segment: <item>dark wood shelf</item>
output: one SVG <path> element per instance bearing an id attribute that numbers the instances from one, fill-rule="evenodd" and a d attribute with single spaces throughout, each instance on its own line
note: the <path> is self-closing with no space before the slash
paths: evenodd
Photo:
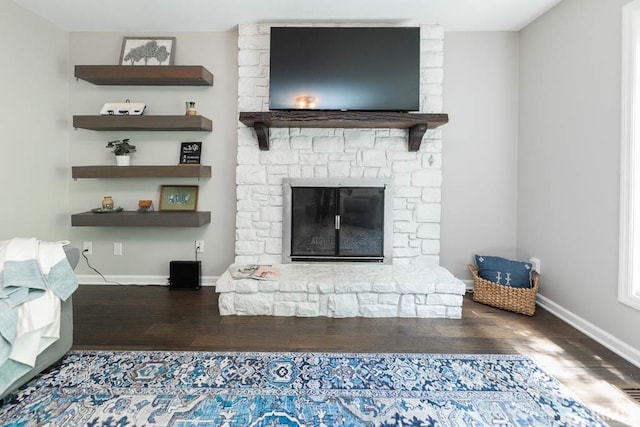
<path id="1" fill-rule="evenodd" d="M 269 150 L 269 128 L 273 127 L 304 128 L 401 128 L 409 130 L 409 140 L 408 147 L 409 151 L 418 151 L 423 137 L 426 131 L 448 123 L 448 114 L 383 112 L 335 111 L 305 111 L 298 111 L 241 112 L 239 118 L 240 122 L 255 129 L 260 150 Z"/>
<path id="2" fill-rule="evenodd" d="M 77 79 L 81 79 L 96 85 L 136 85 L 159 86 L 213 86 L 213 75 L 204 66 L 133 66 L 111 65 L 76 65 L 74 75 Z"/>
<path id="3" fill-rule="evenodd" d="M 213 76 L 204 66 L 132 66 L 110 65 L 76 65 L 74 72 L 75 77 L 97 85 L 181 86 L 213 86 Z M 212 121 L 204 116 L 171 115 L 157 116 L 149 115 L 131 116 L 73 115 L 73 127 L 99 131 L 212 131 Z M 141 213 L 134 211 L 126 211 L 115 213 L 94 213 L 90 211 L 71 215 L 72 226 L 154 227 L 200 227 L 211 222 L 211 212 L 159 212 Z M 190 178 L 211 177 L 211 166 L 194 165 L 154 166 L 84 166 L 72 167 L 72 178 L 138 178 L 149 177 Z"/>
<path id="4" fill-rule="evenodd" d="M 142 178 L 146 177 L 193 178 L 208 178 L 212 176 L 212 166 L 196 165 L 153 166 L 152 166 L 72 166 L 72 178 L 76 179 L 81 178 Z"/>
<path id="5" fill-rule="evenodd" d="M 194 212 L 159 212 L 139 213 L 135 211 L 126 211 L 115 213 L 94 213 L 90 211 L 71 215 L 71 226 L 97 226 L 101 227 L 105 226 L 126 227 L 200 227 L 211 222 L 211 213 L 206 211 Z"/>
<path id="6" fill-rule="evenodd" d="M 79 116 L 73 116 L 73 127 L 99 131 L 114 130 L 137 131 L 135 130 L 162 131 L 212 131 L 212 121 L 204 116 L 196 115 L 192 116 L 182 115 L 149 116 L 145 115 L 81 115 Z"/>

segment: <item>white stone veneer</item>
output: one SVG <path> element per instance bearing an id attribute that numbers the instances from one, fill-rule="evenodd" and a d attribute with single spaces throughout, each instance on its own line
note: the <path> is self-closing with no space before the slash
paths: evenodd
<path id="1" fill-rule="evenodd" d="M 281 263 L 282 257 L 282 178 L 322 178 L 326 177 L 375 178 L 392 178 L 395 186 L 394 208 L 393 264 L 403 264 L 438 265 L 440 248 L 441 154 L 441 135 L 439 129 L 428 131 L 418 152 L 407 152 L 407 131 L 395 129 L 329 129 L 271 128 L 270 151 L 259 151 L 254 130 L 239 123 L 236 179 L 237 191 L 236 244 L 236 263 L 255 263 L 268 264 Z M 268 111 L 270 27 L 276 24 L 245 24 L 239 26 L 238 50 L 238 71 L 239 75 L 238 104 L 239 111 Z M 421 27 L 421 53 L 420 112 L 442 113 L 443 51 L 444 33 L 442 27 L 435 25 L 425 25 Z"/>
<path id="2" fill-rule="evenodd" d="M 277 265 L 280 274 L 277 280 L 265 281 L 250 279 L 232 279 L 228 269 L 218 280 L 215 291 L 219 293 L 219 309 L 221 315 L 264 315 L 310 317 L 324 316 L 329 317 L 376 317 L 461 318 L 463 295 L 465 291 L 465 284 L 443 268 L 411 265 L 406 266 L 356 263 L 327 263 L 303 264 L 297 263 Z"/>
<path id="3" fill-rule="evenodd" d="M 430 317 L 461 318 L 465 285 L 439 265 L 441 197 L 441 134 L 439 130 L 428 131 L 418 152 L 408 152 L 407 130 L 389 129 L 327 129 L 271 128 L 270 151 L 259 151 L 254 130 L 239 123 L 236 179 L 237 191 L 236 244 L 236 264 L 278 264 L 282 261 L 283 178 L 392 178 L 395 190 L 393 200 L 393 265 L 347 263 L 343 264 L 280 264 L 281 275 L 277 281 L 232 280 L 228 271 L 217 281 L 220 315 L 253 315 L 353 317 Z M 246 24 L 239 26 L 238 50 L 238 111 L 269 111 L 269 31 L 274 24 Z M 420 112 L 442 113 L 443 53 L 443 28 L 434 24 L 421 27 Z"/>

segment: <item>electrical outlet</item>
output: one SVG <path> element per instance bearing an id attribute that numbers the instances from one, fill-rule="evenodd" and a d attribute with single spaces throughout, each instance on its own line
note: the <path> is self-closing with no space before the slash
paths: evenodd
<path id="1" fill-rule="evenodd" d="M 121 242 L 117 242 L 113 244 L 113 255 L 116 256 L 122 256 L 122 244 Z"/>
<path id="2" fill-rule="evenodd" d="M 541 260 L 535 257 L 530 257 L 529 261 L 533 266 L 533 270 L 537 272 L 539 274 L 541 274 Z"/>
<path id="3" fill-rule="evenodd" d="M 92 242 L 90 241 L 86 241 L 84 242 L 83 243 L 83 253 L 87 255 L 92 255 Z"/>
<path id="4" fill-rule="evenodd" d="M 195 243 L 195 248 L 197 253 L 203 253 L 205 252 L 204 247 L 204 241 L 202 240 L 196 240 Z"/>

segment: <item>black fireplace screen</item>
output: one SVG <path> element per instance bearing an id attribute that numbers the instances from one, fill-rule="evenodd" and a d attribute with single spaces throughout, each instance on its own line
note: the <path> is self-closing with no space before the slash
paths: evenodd
<path id="1" fill-rule="evenodd" d="M 344 258 L 366 258 L 381 259 L 383 255 L 384 236 L 383 232 L 384 220 L 384 188 L 376 187 L 292 187 L 291 258 Z"/>

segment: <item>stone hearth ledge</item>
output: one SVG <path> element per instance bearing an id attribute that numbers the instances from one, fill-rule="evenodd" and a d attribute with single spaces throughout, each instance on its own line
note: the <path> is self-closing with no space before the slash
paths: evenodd
<path id="1" fill-rule="evenodd" d="M 273 265 L 280 273 L 277 280 L 233 279 L 228 270 L 217 280 L 216 290 L 219 294 L 219 310 L 221 315 L 255 315 L 317 317 L 391 317 L 444 318 L 459 319 L 462 315 L 462 307 L 465 284 L 441 266 L 362 264 L 337 264 L 333 263 L 311 264 L 296 263 Z"/>

